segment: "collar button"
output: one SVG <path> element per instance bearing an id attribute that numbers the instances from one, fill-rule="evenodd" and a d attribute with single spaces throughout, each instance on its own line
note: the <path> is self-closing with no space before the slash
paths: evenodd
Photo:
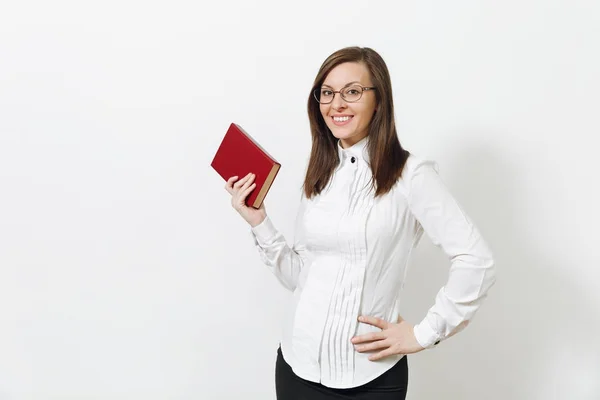
<path id="1" fill-rule="evenodd" d="M 353 155 L 351 158 L 351 162 L 354 163 L 356 162 L 356 159 Z"/>

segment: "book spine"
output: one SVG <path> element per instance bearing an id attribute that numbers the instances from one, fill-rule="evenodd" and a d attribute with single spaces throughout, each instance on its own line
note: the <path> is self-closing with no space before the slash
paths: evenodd
<path id="1" fill-rule="evenodd" d="M 261 205 L 273 182 L 280 168 L 280 164 L 275 163 L 271 169 L 256 198 L 253 204 L 253 208 L 260 208 Z"/>

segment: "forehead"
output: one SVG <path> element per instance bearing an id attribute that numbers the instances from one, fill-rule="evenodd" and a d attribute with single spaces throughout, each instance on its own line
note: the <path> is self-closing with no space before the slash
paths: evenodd
<path id="1" fill-rule="evenodd" d="M 332 87 L 342 87 L 351 82 L 358 82 L 367 86 L 371 85 L 370 76 L 368 69 L 363 63 L 351 62 L 347 62 L 338 65 L 331 70 L 324 80 L 323 84 Z"/>

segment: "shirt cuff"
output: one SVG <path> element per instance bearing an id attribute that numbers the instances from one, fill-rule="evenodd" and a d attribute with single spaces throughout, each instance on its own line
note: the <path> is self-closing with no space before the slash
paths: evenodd
<path id="1" fill-rule="evenodd" d="M 439 343 L 441 339 L 439 335 L 433 330 L 427 320 L 423 320 L 422 322 L 414 327 L 414 334 L 417 341 L 423 348 L 427 349 L 432 348 Z"/>
<path id="2" fill-rule="evenodd" d="M 276 229 L 268 216 L 262 221 L 262 222 L 254 227 L 250 227 L 252 232 L 260 244 L 261 243 L 268 243 L 272 241 L 278 233 Z"/>

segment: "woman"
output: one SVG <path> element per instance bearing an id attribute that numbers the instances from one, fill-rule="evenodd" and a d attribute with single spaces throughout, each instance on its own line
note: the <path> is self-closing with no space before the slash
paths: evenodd
<path id="1" fill-rule="evenodd" d="M 312 399 L 405 399 L 408 376 L 407 355 L 432 347 L 463 329 L 473 317 L 495 279 L 492 255 L 482 237 L 440 179 L 435 163 L 417 158 L 401 147 L 395 127 L 391 82 L 386 64 L 378 53 L 368 48 L 349 47 L 339 50 L 327 58 L 318 72 L 308 102 L 312 147 L 297 218 L 294 242 L 291 248 L 268 217 L 264 208 L 248 208 L 243 201 L 254 188 L 253 175 L 230 178 L 225 187 L 232 196 L 232 205 L 250 225 L 261 258 L 285 287 L 293 291 L 293 306 L 286 318 L 276 364 L 276 393 L 279 400 Z M 424 231 L 452 260 L 448 281 L 436 296 L 434 304 L 422 321 L 414 326 L 399 316 L 400 296 L 411 251 L 416 247 Z"/>

